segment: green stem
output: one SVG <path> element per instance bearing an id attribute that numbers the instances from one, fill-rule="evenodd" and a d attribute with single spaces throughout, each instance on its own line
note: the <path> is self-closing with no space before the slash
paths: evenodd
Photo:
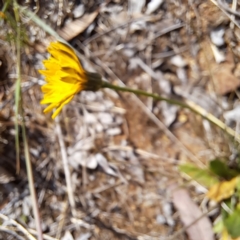
<path id="1" fill-rule="evenodd" d="M 188 104 L 187 106 L 184 102 L 180 102 L 179 100 L 176 100 L 160 96 L 160 95 L 155 94 L 146 92 L 138 89 L 134 89 L 126 87 L 122 87 L 108 83 L 108 82 L 103 81 L 102 88 L 108 88 L 113 89 L 117 91 L 121 91 L 135 93 L 133 94 L 140 95 L 150 97 L 151 97 L 157 100 L 168 102 L 170 104 L 176 105 L 180 106 L 184 108 L 188 108 Z"/>
<path id="2" fill-rule="evenodd" d="M 146 92 L 141 90 L 129 88 L 127 87 L 123 87 L 111 84 L 107 82 L 103 81 L 102 86 L 102 88 L 107 88 L 112 89 L 116 91 L 130 92 L 139 95 L 150 97 L 156 100 L 163 101 L 167 102 L 167 103 L 179 106 L 183 108 L 189 109 L 191 111 L 199 115 L 221 129 L 240 143 L 240 136 L 237 132 L 230 128 L 224 123 L 213 115 L 211 114 L 201 107 L 193 102 L 188 100 L 180 100 L 163 97 L 159 95 L 151 93 Z"/>

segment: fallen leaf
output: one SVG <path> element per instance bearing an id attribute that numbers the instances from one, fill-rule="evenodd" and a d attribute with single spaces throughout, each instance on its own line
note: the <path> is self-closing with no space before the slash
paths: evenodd
<path id="1" fill-rule="evenodd" d="M 216 177 L 207 169 L 201 169 L 197 167 L 192 164 L 182 164 L 184 165 L 180 165 L 179 168 L 180 172 L 187 174 L 187 175 L 200 184 L 208 188 L 214 186 L 218 181 L 217 177 Z"/>
<path id="2" fill-rule="evenodd" d="M 207 196 L 208 198 L 217 202 L 219 202 L 224 199 L 226 199 L 233 195 L 234 192 L 237 184 L 239 180 L 239 177 L 236 177 L 229 181 L 224 181 L 216 184 L 212 187 L 210 189 L 207 194 Z"/>
<path id="3" fill-rule="evenodd" d="M 234 67 L 235 66 L 231 63 L 221 63 L 220 65 L 219 63 L 219 68 L 217 72 L 214 74 L 214 78 L 216 79 L 215 85 L 216 89 L 216 93 L 221 94 L 219 95 L 224 95 L 230 92 L 235 90 L 240 86 L 240 82 L 238 78 L 233 75 L 232 71 Z"/>
<path id="4" fill-rule="evenodd" d="M 191 240 L 203 240 L 205 239 L 210 240 L 214 240 L 214 235 L 212 229 L 212 225 L 208 217 L 204 216 L 200 218 L 203 214 L 199 208 L 191 198 L 188 193 L 187 190 L 183 189 L 178 189 L 172 192 L 172 194 L 173 204 L 178 211 L 180 216 L 180 218 L 186 228 L 186 232 Z M 193 223 L 195 221 L 197 222 L 190 226 L 189 225 Z M 200 219 L 197 221 L 195 220 Z"/>
<path id="5" fill-rule="evenodd" d="M 201 51 L 199 51 L 199 62 L 202 67 L 209 70 L 208 71 L 210 81 L 208 81 L 206 86 L 208 91 L 215 94 L 220 95 L 224 95 L 231 92 L 235 91 L 240 85 L 240 82 L 237 76 L 234 72 L 236 66 L 233 53 L 230 51 L 226 52 L 225 57 L 225 61 L 220 63 L 217 63 L 214 58 L 217 57 L 213 55 L 217 52 L 213 52 L 212 43 L 207 42 L 203 42 L 203 47 Z"/>
<path id="6" fill-rule="evenodd" d="M 234 75 L 233 70 L 235 69 L 235 65 L 233 57 L 229 52 L 225 57 L 225 62 L 223 62 L 219 64 L 215 64 L 215 62 L 212 66 L 213 72 L 213 78 L 212 78 L 214 86 L 214 92 L 220 95 L 224 95 L 235 90 L 240 86 L 240 82 L 237 76 Z M 209 82 L 208 87 L 210 91 L 211 89 L 210 83 Z"/>
<path id="7" fill-rule="evenodd" d="M 95 12 L 89 14 L 85 14 L 84 16 L 79 19 L 73 21 L 65 25 L 62 29 L 58 31 L 58 33 L 61 37 L 67 41 L 68 41 L 75 37 L 84 31 L 94 20 L 97 16 L 99 12 L 97 9 Z"/>

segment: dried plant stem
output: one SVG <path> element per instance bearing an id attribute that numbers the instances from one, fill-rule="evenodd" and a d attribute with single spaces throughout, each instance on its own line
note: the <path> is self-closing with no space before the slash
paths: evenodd
<path id="1" fill-rule="evenodd" d="M 15 140 L 16 158 L 16 170 L 17 174 L 19 174 L 20 168 L 20 157 L 19 159 L 20 154 L 19 135 L 19 109 L 21 98 L 21 80 L 20 57 L 20 30 L 21 32 L 20 26 L 19 17 L 17 8 L 14 8 L 16 21 L 17 23 L 17 36 L 16 40 L 17 58 L 17 65 L 16 72 L 17 78 L 15 86 L 15 132 L 16 132 L 15 136 Z"/>
<path id="2" fill-rule="evenodd" d="M 122 87 L 115 85 L 109 83 L 104 81 L 102 87 L 105 88 L 109 88 L 118 91 L 130 92 L 135 94 L 137 95 L 141 95 L 154 98 L 154 99 L 167 102 L 170 104 L 176 105 L 190 110 L 195 113 L 199 115 L 213 124 L 225 132 L 232 137 L 238 142 L 240 143 L 240 135 L 230 128 L 220 120 L 210 113 L 198 105 L 193 102 L 189 100 L 180 100 L 163 97 L 159 95 L 150 93 L 136 89 L 132 89 L 127 87 Z"/>
<path id="3" fill-rule="evenodd" d="M 239 28 L 240 28 L 240 26 L 238 22 L 237 22 L 235 18 L 232 18 L 232 15 L 228 13 L 228 11 L 221 5 L 221 1 L 219 0 L 209 0 L 218 7 L 231 21 L 236 26 Z"/>
<path id="4" fill-rule="evenodd" d="M 21 80 L 21 34 L 20 19 L 16 2 L 14 0 L 14 9 L 15 17 L 17 24 L 17 35 L 16 39 L 17 57 L 17 75 L 16 90 L 15 94 L 16 110 L 16 120 L 19 120 L 18 119 L 19 112 L 22 120 L 22 134 L 24 146 L 24 152 L 26 164 L 28 179 L 30 192 L 32 200 L 34 217 L 35 219 L 38 238 L 38 240 L 43 240 L 43 236 L 41 227 L 40 216 L 38 206 L 37 198 L 34 185 L 34 181 L 31 162 L 30 157 L 27 137 L 23 113 L 23 110 L 21 102 L 21 86 L 20 88 Z M 19 152 L 19 146 L 18 132 L 16 134 L 17 138 L 16 143 L 18 144 L 16 147 Z M 19 131 L 18 125 L 18 121 L 16 121 L 16 130 Z M 19 162 L 17 168 L 19 169 Z M 20 153 L 18 152 L 17 152 L 18 155 Z"/>
<path id="5" fill-rule="evenodd" d="M 58 115 L 56 118 L 56 131 L 60 147 L 61 151 L 62 160 L 65 176 L 67 188 L 68 197 L 71 208 L 72 215 L 75 217 L 76 215 L 76 211 L 73 190 L 71 182 L 71 176 L 68 161 L 67 155 L 66 148 L 63 138 L 61 127 L 60 125 Z"/>
<path id="6" fill-rule="evenodd" d="M 16 221 L 0 213 L 0 218 L 5 221 L 8 222 L 8 226 L 10 224 L 16 226 L 24 235 L 28 237 L 28 239 L 33 240 L 37 240 L 29 233 L 30 232 L 26 229 L 20 224 Z"/>
<path id="7" fill-rule="evenodd" d="M 24 152 L 26 165 L 28 178 L 30 192 L 32 200 L 33 209 L 34 217 L 36 224 L 36 228 L 37 232 L 38 240 L 43 240 L 43 236 L 42 232 L 40 215 L 38 205 L 37 197 L 34 185 L 34 181 L 32 167 L 29 151 L 28 143 L 26 134 L 26 130 L 24 120 L 23 121 L 22 128 L 22 132 L 24 147 Z"/>

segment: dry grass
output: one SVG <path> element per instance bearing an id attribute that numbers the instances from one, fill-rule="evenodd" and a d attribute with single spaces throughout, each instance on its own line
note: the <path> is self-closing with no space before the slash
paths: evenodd
<path id="1" fill-rule="evenodd" d="M 143 97 L 139 98 L 128 93 L 119 93 L 109 90 L 80 93 L 63 111 L 57 124 L 51 120 L 50 115 L 43 115 L 39 102 L 42 97 L 40 90 L 43 80 L 36 71 L 42 67 L 41 62 L 48 54 L 44 53 L 48 35 L 38 26 L 28 19 L 21 16 L 29 42 L 21 50 L 22 88 L 24 113 L 28 140 L 43 230 L 46 235 L 43 239 L 156 239 L 170 239 L 183 227 L 178 212 L 173 208 L 171 196 L 172 187 L 177 184 L 186 186 L 195 202 L 204 210 L 208 209 L 202 188 L 185 181 L 178 171 L 178 164 L 185 162 L 193 162 L 198 165 L 206 166 L 209 160 L 219 157 L 228 158 L 239 152 L 234 144 L 221 132 L 190 112 L 165 103 L 159 103 Z M 181 97 L 195 102 L 217 117 L 223 120 L 224 113 L 238 103 L 238 87 L 239 33 L 239 28 L 228 28 L 231 22 L 224 12 L 209 1 L 166 1 L 153 14 L 130 13 L 128 1 L 107 1 L 102 4 L 91 1 L 83 1 L 84 13 L 88 14 L 98 9 L 98 16 L 88 28 L 69 42 L 82 54 L 81 60 L 86 69 L 98 72 L 111 82 L 145 90 L 171 97 Z M 21 170 L 19 175 L 15 175 L 15 153 L 14 102 L 14 85 L 16 77 L 16 58 L 14 54 L 14 47 L 6 38 L 6 31 L 1 30 L 0 75 L 0 172 L 1 190 L 0 195 L 2 223 L 0 230 L 0 239 L 35 239 L 35 227 L 25 168 L 23 148 L 23 141 L 20 137 L 20 152 Z M 54 29 L 59 31 L 66 20 L 73 21 L 72 11 L 68 11 L 67 1 L 57 1 L 58 5 L 48 1 L 39 0 L 38 16 L 42 18 L 47 14 L 46 23 Z M 210 31 L 222 26 L 225 32 L 224 45 L 221 49 L 226 57 L 226 62 L 216 63 L 211 47 Z M 64 155 L 69 164 L 65 166 L 71 175 L 66 175 L 62 159 Z M 186 234 L 180 231 L 176 239 L 187 239 Z M 11 30 L 7 22 L 1 22 L 5 29 Z M 181 56 L 180 61 L 172 58 L 177 55 Z M 220 69 L 229 69 L 223 72 L 219 75 Z M 76 9 L 74 3 L 69 9 Z M 15 226 L 14 219 L 20 224 Z M 25 232 L 32 233 L 33 238 Z M 69 194 L 69 185 L 72 189 Z M 68 204 L 69 195 L 71 200 Z"/>

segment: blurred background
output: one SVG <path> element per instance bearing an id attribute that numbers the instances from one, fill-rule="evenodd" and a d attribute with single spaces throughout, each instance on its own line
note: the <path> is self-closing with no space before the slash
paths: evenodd
<path id="1" fill-rule="evenodd" d="M 2 1 L 0 5 L 2 9 L 0 23 L 0 199 L 0 239 L 37 239 L 25 164 L 24 145 L 21 133 L 21 124 L 25 124 L 37 195 L 44 239 L 79 240 L 95 239 L 106 240 L 191 239 L 195 240 L 232 239 L 240 236 L 240 230 L 236 230 L 240 224 L 239 213 L 228 221 L 222 214 L 222 208 L 230 215 L 238 209 L 240 195 L 235 184 L 231 192 L 220 200 L 227 198 L 232 204 L 211 202 L 205 195 L 212 185 L 239 176 L 239 144 L 207 121 L 186 109 L 148 98 L 106 89 L 95 92 L 82 91 L 63 110 L 57 123 L 51 119 L 51 114 L 43 114 L 44 106 L 40 105 L 42 95 L 40 87 L 44 84 L 44 79 L 37 71 L 43 68 L 42 61 L 50 56 L 45 49 L 55 38 L 49 34 L 49 27 L 77 50 L 83 67 L 89 71 L 98 72 L 108 81 L 117 85 L 139 89 L 175 99 L 189 100 L 197 104 L 235 130 L 237 135 L 239 131 L 240 107 L 239 103 L 240 69 L 239 61 L 240 53 L 240 6 L 236 0 L 187 0 L 100 0 L 96 1 L 40 0 L 18 1 L 19 8 L 14 8 L 14 0 Z M 14 111 L 16 107 L 14 99 L 17 75 L 16 34 L 17 24 L 21 24 L 20 42 L 21 46 L 21 94 L 23 111 L 18 118 L 20 132 L 16 131 L 15 123 L 16 115 Z M 69 191 L 66 182 L 61 150 L 66 153 L 74 204 L 68 204 Z M 26 11 L 37 15 L 46 24 L 44 25 L 28 15 Z M 20 158 L 20 173 L 16 174 L 16 156 Z M 18 154 L 15 143 L 15 135 L 19 136 L 20 149 Z M 216 161 L 217 167 L 209 167 L 209 161 Z M 59 139 L 66 145 L 62 150 L 59 144 Z M 13 220 L 17 221 L 24 229 L 15 224 Z M 228 187 L 222 188 L 224 196 Z M 32 234 L 31 238 L 23 229 Z M 14 14 L 18 10 L 19 19 Z"/>

